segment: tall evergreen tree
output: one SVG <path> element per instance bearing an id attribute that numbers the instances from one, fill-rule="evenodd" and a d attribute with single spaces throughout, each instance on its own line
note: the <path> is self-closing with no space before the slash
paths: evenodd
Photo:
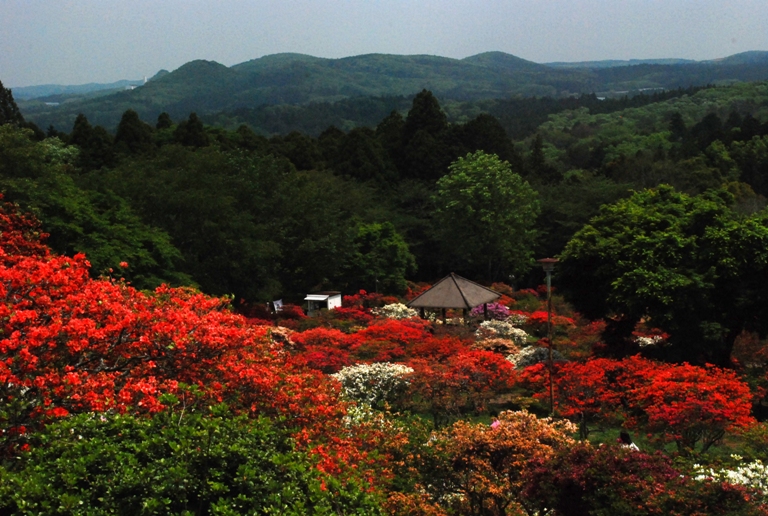
<path id="1" fill-rule="evenodd" d="M 125 111 L 117 128 L 115 139 L 115 144 L 122 150 L 134 154 L 147 152 L 153 147 L 152 130 L 151 126 L 141 121 L 136 111 L 130 109 Z"/>
<path id="2" fill-rule="evenodd" d="M 189 116 L 188 120 L 180 122 L 174 133 L 174 140 L 179 143 L 185 146 L 198 147 L 203 147 L 209 145 L 210 141 L 202 122 L 198 117 L 196 113 L 192 112 Z"/>
<path id="3" fill-rule="evenodd" d="M 115 157 L 112 138 L 110 134 L 101 126 L 93 127 L 87 119 L 85 115 L 81 113 L 77 117 L 74 123 L 72 132 L 69 138 L 69 144 L 76 145 L 80 148 L 80 156 L 78 160 L 78 165 L 85 170 L 95 170 L 105 166 L 113 166 L 115 162 Z"/>
<path id="4" fill-rule="evenodd" d="M 16 104 L 10 89 L 4 87 L 0 80 L 0 125 L 11 124 L 18 126 L 23 125 L 25 121 Z"/>

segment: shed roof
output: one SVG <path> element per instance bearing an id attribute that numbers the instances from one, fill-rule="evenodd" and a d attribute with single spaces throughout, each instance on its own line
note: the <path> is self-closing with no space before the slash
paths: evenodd
<path id="1" fill-rule="evenodd" d="M 502 294 L 452 273 L 435 283 L 432 287 L 409 302 L 407 306 L 414 308 L 434 308 L 471 309 L 477 306 L 494 301 L 499 298 Z"/>
<path id="2" fill-rule="evenodd" d="M 317 301 L 324 301 L 332 297 L 340 296 L 341 292 L 339 291 L 324 291 L 322 292 L 316 292 L 311 294 L 307 294 L 304 300 Z"/>

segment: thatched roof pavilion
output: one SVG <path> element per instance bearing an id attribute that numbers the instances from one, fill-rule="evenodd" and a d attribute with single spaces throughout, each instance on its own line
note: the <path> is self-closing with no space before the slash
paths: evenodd
<path id="1" fill-rule="evenodd" d="M 407 303 L 408 307 L 421 309 L 422 313 L 425 308 L 434 310 L 441 309 L 461 309 L 468 311 L 480 305 L 484 305 L 498 299 L 502 294 L 452 273 L 436 283 L 429 289 Z"/>

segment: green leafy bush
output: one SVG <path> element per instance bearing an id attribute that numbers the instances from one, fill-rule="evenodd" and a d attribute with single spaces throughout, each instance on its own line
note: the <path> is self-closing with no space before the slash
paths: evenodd
<path id="1" fill-rule="evenodd" d="M 178 514 L 278 514 L 295 515 L 318 514 L 379 514 L 378 504 L 372 495 L 355 485 L 346 485 L 317 471 L 307 456 L 294 450 L 291 440 L 267 420 L 233 416 L 225 406 L 216 406 L 208 415 L 165 412 L 146 418 L 115 414 L 86 414 L 68 418 L 50 426 L 35 436 L 35 444 L 15 462 L 0 469 L 0 514 L 123 514 L 127 515 Z"/>

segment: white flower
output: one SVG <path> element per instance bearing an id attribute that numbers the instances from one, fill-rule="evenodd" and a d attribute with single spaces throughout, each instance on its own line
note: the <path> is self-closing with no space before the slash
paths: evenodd
<path id="1" fill-rule="evenodd" d="M 549 359 L 549 349 L 547 348 L 535 346 L 527 346 L 515 354 L 511 354 L 506 357 L 507 360 L 514 364 L 516 368 L 522 369 L 531 365 L 543 362 L 547 362 Z M 564 360 L 564 357 L 556 350 L 552 350 L 552 356 L 553 360 Z"/>
<path id="2" fill-rule="evenodd" d="M 401 364 L 383 363 L 376 363 L 372 364 L 358 364 L 346 367 L 331 376 L 335 378 L 341 382 L 344 395 L 352 400 L 374 407 L 385 401 L 390 401 L 406 389 L 409 384 L 407 375 L 413 372 L 412 368 Z"/>
<path id="3" fill-rule="evenodd" d="M 528 335 L 525 331 L 515 327 L 508 321 L 489 320 L 481 323 L 476 333 L 476 337 L 480 340 L 490 338 L 497 337 L 511 339 L 517 346 L 522 346 L 526 344 Z"/>
<path id="4" fill-rule="evenodd" d="M 386 305 L 380 308 L 374 308 L 370 311 L 375 315 L 393 319 L 406 319 L 416 317 L 418 316 L 418 311 L 410 308 L 402 303 L 395 303 Z"/>
<path id="5" fill-rule="evenodd" d="M 654 346 L 662 342 L 663 338 L 658 335 L 651 337 L 647 337 L 639 336 L 635 338 L 635 342 L 641 347 Z"/>
<path id="6" fill-rule="evenodd" d="M 697 464 L 694 465 L 694 479 L 701 481 L 710 480 L 715 480 L 741 485 L 759 490 L 764 494 L 768 496 L 768 467 L 759 460 L 740 465 L 734 469 L 727 469 L 715 470 L 711 468 L 707 469 Z"/>

